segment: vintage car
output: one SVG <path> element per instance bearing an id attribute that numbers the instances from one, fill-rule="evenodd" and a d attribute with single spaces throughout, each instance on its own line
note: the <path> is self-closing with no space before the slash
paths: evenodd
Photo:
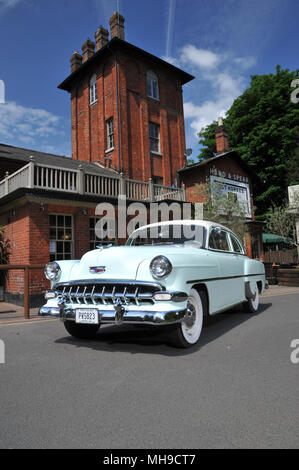
<path id="1" fill-rule="evenodd" d="M 86 253 L 80 260 L 51 262 L 45 266 L 45 275 L 52 283 L 51 288 L 45 295 L 47 303 L 39 309 L 39 315 L 45 316 L 60 317 L 68 333 L 77 338 L 94 338 L 101 324 L 129 324 L 152 325 L 166 328 L 173 345 L 186 348 L 197 343 L 201 334 L 204 316 L 210 316 L 243 304 L 246 311 L 254 313 L 259 309 L 259 295 L 265 289 L 265 275 L 263 262 L 247 258 L 241 243 L 232 231 L 221 225 L 212 222 L 196 220 L 178 220 L 148 225 L 135 230 L 129 238 L 125 246 L 100 246 L 95 250 Z"/>

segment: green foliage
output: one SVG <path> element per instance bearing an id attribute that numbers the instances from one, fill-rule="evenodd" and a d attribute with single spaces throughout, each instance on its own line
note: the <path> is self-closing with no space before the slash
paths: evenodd
<path id="1" fill-rule="evenodd" d="M 273 206 L 266 215 L 266 229 L 271 233 L 279 235 L 282 237 L 292 237 L 295 241 L 296 237 L 294 239 L 295 227 L 294 218 L 289 212 L 289 206 Z"/>
<path id="2" fill-rule="evenodd" d="M 199 199 L 203 201 L 203 219 L 215 222 L 223 225 L 229 228 L 238 236 L 241 241 L 244 241 L 245 233 L 245 229 L 246 213 L 243 205 L 235 198 L 233 193 L 224 194 L 221 190 L 221 184 L 215 184 L 212 191 L 210 180 L 207 178 L 206 183 L 197 184 L 194 192 Z"/>
<path id="3" fill-rule="evenodd" d="M 0 264 L 7 264 L 9 260 L 9 254 L 10 244 L 8 240 L 4 238 L 4 227 L 0 225 Z M 6 272 L 4 271 L 0 271 L 0 282 L 4 282 L 6 276 Z"/>
<path id="4" fill-rule="evenodd" d="M 299 105 L 291 102 L 290 97 L 292 90 L 290 86 L 292 80 L 299 77 L 299 70 L 291 72 L 287 69 L 283 70 L 277 65 L 275 74 L 257 75 L 251 76 L 251 83 L 249 88 L 235 100 L 228 112 L 224 122 L 228 131 L 230 148 L 238 151 L 240 155 L 256 173 L 258 177 L 257 181 L 253 181 L 255 200 L 257 211 L 256 215 L 263 218 L 272 204 L 279 206 L 287 200 L 287 185 L 299 183 Z M 213 122 L 199 133 L 200 143 L 204 146 L 198 158 L 209 158 L 214 156 L 216 150 L 214 133 L 217 123 Z"/>
<path id="5" fill-rule="evenodd" d="M 10 244 L 8 240 L 4 238 L 4 227 L 2 226 L 0 226 L 0 264 L 7 264 L 9 259 L 9 252 Z"/>

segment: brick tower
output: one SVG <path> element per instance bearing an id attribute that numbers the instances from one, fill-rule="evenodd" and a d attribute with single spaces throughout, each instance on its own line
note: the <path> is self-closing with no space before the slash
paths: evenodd
<path id="1" fill-rule="evenodd" d="M 110 41 L 108 30 L 101 25 L 95 33 L 95 43 L 88 38 L 82 46 L 82 55 L 76 51 L 71 58 L 71 73 L 58 87 L 71 93 L 72 148 L 72 158 L 96 163 L 123 172 L 127 178 L 145 181 L 151 178 L 157 183 L 168 185 L 176 184 L 177 169 L 184 167 L 185 136 L 182 91 L 182 85 L 193 79 L 191 75 L 151 54 L 125 41 L 124 17 L 116 11 L 110 19 Z"/>

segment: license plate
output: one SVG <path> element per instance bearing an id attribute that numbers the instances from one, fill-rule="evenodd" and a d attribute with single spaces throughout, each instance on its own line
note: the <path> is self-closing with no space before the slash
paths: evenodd
<path id="1" fill-rule="evenodd" d="M 98 318 L 98 310 L 96 309 L 76 309 L 76 323 L 93 324 L 97 324 L 99 323 Z"/>

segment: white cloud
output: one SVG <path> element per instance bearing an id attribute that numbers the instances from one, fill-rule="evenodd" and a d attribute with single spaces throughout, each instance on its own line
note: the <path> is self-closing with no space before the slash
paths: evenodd
<path id="1" fill-rule="evenodd" d="M 224 117 L 226 112 L 230 107 L 235 99 L 242 93 L 244 82 L 242 77 L 234 78 L 227 73 L 220 73 L 213 75 L 205 76 L 205 80 L 207 80 L 210 86 L 212 91 L 211 95 L 212 99 L 205 100 L 202 104 L 198 105 L 191 101 L 184 102 L 184 111 L 186 119 L 191 119 L 190 126 L 194 132 L 195 136 L 204 127 L 221 116 Z"/>
<path id="2" fill-rule="evenodd" d="M 0 0 L 0 10 L 1 8 L 4 9 L 13 8 L 15 6 L 19 3 L 20 3 L 21 0 Z"/>
<path id="3" fill-rule="evenodd" d="M 201 49 L 197 48 L 193 45 L 187 45 L 180 49 L 180 62 L 185 63 L 190 63 L 200 68 L 207 69 L 213 69 L 221 62 L 221 57 L 215 53 L 209 50 Z"/>
<path id="4" fill-rule="evenodd" d="M 243 71 L 255 65 L 256 61 L 255 57 L 236 57 L 231 52 L 227 51 L 216 53 L 211 50 L 199 49 L 195 45 L 189 44 L 180 49 L 178 57 L 163 57 L 163 59 L 179 67 L 189 70 L 195 75 L 196 79 L 190 83 L 184 92 L 184 96 L 187 98 L 184 104 L 184 112 L 186 121 L 186 126 L 187 140 L 192 141 L 188 145 L 195 145 L 198 141 L 197 134 L 201 129 L 215 120 L 219 117 L 225 117 L 226 112 L 231 106 L 233 102 L 243 91 L 245 87 L 247 75 Z"/>
<path id="5" fill-rule="evenodd" d="M 245 70 L 246 69 L 248 69 L 256 65 L 256 58 L 254 57 L 250 57 L 238 57 L 232 60 L 236 63 L 236 64 Z"/>
<path id="6" fill-rule="evenodd" d="M 45 110 L 25 107 L 14 102 L 8 102 L 0 105 L 0 141 L 14 145 L 33 145 L 39 149 L 44 148 L 60 140 L 64 140 L 65 136 L 65 124 L 62 122 L 62 118 L 52 113 Z"/>

